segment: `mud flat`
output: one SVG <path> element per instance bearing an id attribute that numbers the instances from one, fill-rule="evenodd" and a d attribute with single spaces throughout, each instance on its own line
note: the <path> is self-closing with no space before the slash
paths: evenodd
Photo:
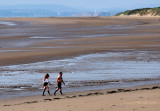
<path id="1" fill-rule="evenodd" d="M 100 52 L 106 52 L 111 51 L 117 49 L 124 49 L 147 50 L 153 50 L 158 51 L 160 47 L 160 37 L 159 39 L 160 31 L 159 33 L 160 28 L 159 17 L 109 17 L 103 18 L 99 17 L 65 18 L 54 18 L 0 18 L 0 66 L 8 65 L 30 63 L 59 59 L 86 54 L 90 54 Z"/>
<path id="2" fill-rule="evenodd" d="M 59 110 L 66 110 L 70 111 L 75 110 L 93 110 L 91 111 L 109 110 L 107 109 L 118 111 L 123 110 L 133 110 L 148 111 L 153 110 L 158 111 L 159 107 L 159 81 L 160 75 L 159 71 L 160 59 L 159 53 L 160 49 L 160 17 L 103 17 L 105 18 L 97 17 L 83 17 L 81 18 L 0 18 L 0 74 L 1 82 L 0 93 L 1 99 L 0 101 L 1 109 L 6 110 L 21 110 L 25 107 L 23 110 L 50 110 L 54 109 Z M 41 95 L 42 87 L 42 79 L 45 73 L 51 74 L 51 80 L 53 84 L 51 88 L 52 93 L 56 86 L 55 79 L 59 71 L 63 71 L 65 80 L 67 84 L 64 88 L 66 95 L 62 96 L 41 97 L 35 95 Z M 148 85 L 141 88 L 135 88 L 131 89 L 131 87 L 140 86 L 144 85 Z M 15 83 L 14 78 L 15 78 L 19 78 Z M 71 92 L 77 92 L 72 94 Z"/>

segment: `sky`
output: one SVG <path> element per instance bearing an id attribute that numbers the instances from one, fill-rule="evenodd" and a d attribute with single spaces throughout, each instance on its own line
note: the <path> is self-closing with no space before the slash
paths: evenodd
<path id="1" fill-rule="evenodd" d="M 5 5 L 11 5 L 28 4 L 54 4 L 63 5 L 75 8 L 77 7 L 78 8 L 96 9 L 111 8 L 133 8 L 131 9 L 142 7 L 142 8 L 149 7 L 160 7 L 160 0 L 0 0 L 0 6 Z"/>

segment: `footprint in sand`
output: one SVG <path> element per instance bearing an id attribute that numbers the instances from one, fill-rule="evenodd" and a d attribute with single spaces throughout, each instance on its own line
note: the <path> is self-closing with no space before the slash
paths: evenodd
<path id="1" fill-rule="evenodd" d="M 62 99 L 60 98 L 54 98 L 52 99 L 57 100 Z"/>

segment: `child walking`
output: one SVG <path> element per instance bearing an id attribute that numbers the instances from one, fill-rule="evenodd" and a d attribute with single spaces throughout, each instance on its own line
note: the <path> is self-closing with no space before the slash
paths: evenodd
<path id="1" fill-rule="evenodd" d="M 43 81 L 43 92 L 42 96 L 46 96 L 44 95 L 46 88 L 47 90 L 49 95 L 51 95 L 49 89 L 48 84 L 50 84 L 51 85 L 49 81 L 49 74 L 48 73 L 44 76 Z"/>
<path id="2" fill-rule="evenodd" d="M 61 82 L 62 83 L 65 85 L 65 84 L 62 77 L 62 72 L 59 72 L 59 76 L 57 78 L 57 88 L 54 93 L 55 96 L 56 94 L 56 93 L 59 89 L 61 94 L 62 95 L 63 95 L 62 90 Z"/>

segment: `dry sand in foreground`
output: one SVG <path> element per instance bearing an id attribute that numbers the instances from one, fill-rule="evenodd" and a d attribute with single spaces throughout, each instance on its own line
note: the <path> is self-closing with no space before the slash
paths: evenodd
<path id="1" fill-rule="evenodd" d="M 158 86 L 154 86 L 152 87 L 145 87 L 130 89 L 122 89 L 114 90 L 106 91 L 108 90 L 98 91 L 92 91 L 75 94 L 67 94 L 63 96 L 57 96 L 33 97 L 29 97 L 6 100 L 0 100 L 1 110 L 6 111 L 159 111 L 160 107 L 160 87 Z"/>

